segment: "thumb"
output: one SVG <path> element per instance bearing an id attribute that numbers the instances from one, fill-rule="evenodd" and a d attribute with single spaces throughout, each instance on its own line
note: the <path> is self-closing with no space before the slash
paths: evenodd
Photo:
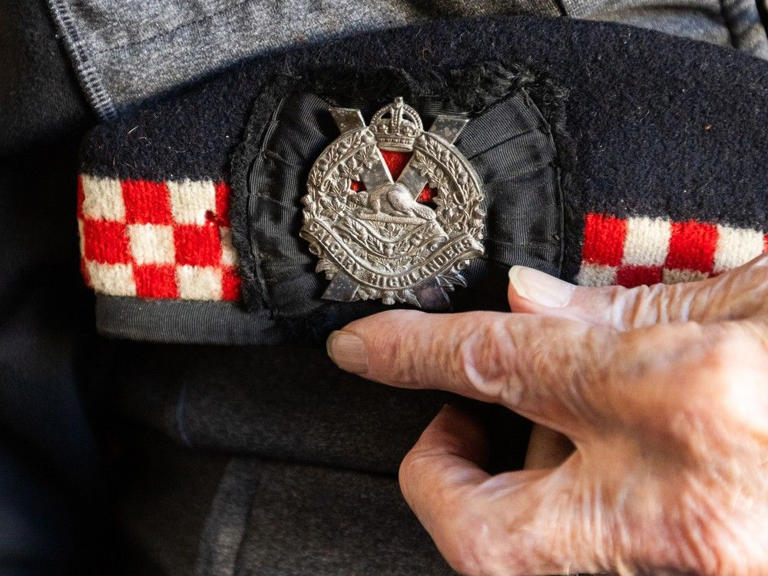
<path id="1" fill-rule="evenodd" d="M 610 286 L 594 288 L 579 287 L 530 268 L 515 266 L 510 269 L 508 295 L 510 305 L 513 311 L 551 315 L 578 320 L 597 325 L 609 325 L 622 330 L 662 323 L 693 321 L 701 323 L 740 319 L 768 312 L 768 257 L 762 256 L 740 267 L 720 276 L 696 282 L 667 285 L 659 284 L 628 289 L 620 286 Z"/>

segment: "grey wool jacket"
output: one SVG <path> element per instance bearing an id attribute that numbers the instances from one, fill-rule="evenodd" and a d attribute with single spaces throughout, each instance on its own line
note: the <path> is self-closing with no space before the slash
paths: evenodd
<path id="1" fill-rule="evenodd" d="M 179 0 L 90 0 L 83 2 L 68 0 L 48 0 L 53 17 L 69 53 L 87 100 L 102 119 L 112 118 L 127 107 L 204 77 L 212 72 L 256 55 L 345 36 L 444 19 L 523 14 L 545 17 L 563 17 L 622 23 L 735 48 L 761 58 L 768 58 L 768 41 L 760 19 L 759 6 L 752 0 L 693 0 L 681 8 L 679 3 L 666 0 L 454 0 L 435 2 L 427 0 L 327 1 L 295 0 L 207 0 L 192 3 Z"/>

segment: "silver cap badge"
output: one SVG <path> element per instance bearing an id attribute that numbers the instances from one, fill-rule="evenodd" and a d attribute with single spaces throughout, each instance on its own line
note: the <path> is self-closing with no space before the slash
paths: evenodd
<path id="1" fill-rule="evenodd" d="M 334 108 L 330 111 L 341 133 L 319 156 L 311 169 L 307 185 L 308 193 L 302 198 L 304 221 L 300 234 L 310 245 L 310 251 L 320 258 L 316 270 L 324 273 L 330 284 L 323 295 L 325 299 L 341 301 L 380 299 L 386 304 L 405 302 L 428 309 L 443 309 L 449 305 L 447 293 L 457 285 L 466 285 L 461 273 L 471 259 L 483 254 L 483 192 L 479 178 L 469 161 L 452 144 L 469 120 L 455 116 L 441 115 L 435 119 L 429 131 L 425 131 L 418 113 L 397 97 L 394 102 L 376 112 L 367 127 L 358 109 Z M 410 158 L 395 182 L 381 151 L 410 154 Z M 437 193 L 432 206 L 417 201 L 426 185 Z"/>

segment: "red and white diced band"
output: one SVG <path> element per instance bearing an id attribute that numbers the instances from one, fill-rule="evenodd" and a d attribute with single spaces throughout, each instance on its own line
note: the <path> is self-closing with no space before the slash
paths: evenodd
<path id="1" fill-rule="evenodd" d="M 153 299 L 180 299 L 222 301 L 238 301 L 240 283 L 237 255 L 232 243 L 229 213 L 230 190 L 226 183 L 202 180 L 159 181 L 109 178 L 84 174 L 79 177 L 78 218 L 83 275 L 87 284 L 100 294 Z M 671 283 L 701 279 L 739 266 L 767 251 L 766 235 L 763 231 L 695 221 L 678 221 L 638 216 L 623 219 L 604 214 L 590 213 L 585 218 L 581 267 L 576 281 L 585 286 L 620 285 L 629 287 L 660 282 Z"/>
<path id="2" fill-rule="evenodd" d="M 100 294 L 158 299 L 226 300 L 233 301 L 239 298 L 238 258 L 232 244 L 229 214 L 229 187 L 223 182 L 184 180 L 176 181 L 122 180 L 81 174 L 78 195 L 78 218 L 83 274 L 87 284 Z"/>
<path id="3" fill-rule="evenodd" d="M 765 233 L 759 230 L 706 223 L 693 220 L 676 222 L 661 218 L 633 217 L 621 219 L 609 215 L 590 213 L 585 218 L 581 268 L 578 277 L 578 283 L 585 286 L 620 285 L 630 287 L 646 284 L 693 281 L 716 275 L 739 266 L 766 252 L 768 245 Z"/>

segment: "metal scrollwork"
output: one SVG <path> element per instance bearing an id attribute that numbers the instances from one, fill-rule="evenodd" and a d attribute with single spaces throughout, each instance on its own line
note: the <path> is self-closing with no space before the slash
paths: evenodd
<path id="1" fill-rule="evenodd" d="M 449 303 L 447 292 L 466 284 L 461 272 L 472 259 L 483 253 L 482 238 L 484 226 L 483 193 L 479 178 L 468 160 L 452 145 L 467 122 L 464 118 L 443 115 L 436 118 L 429 131 L 424 131 L 420 116 L 398 97 L 394 103 L 379 110 L 366 126 L 359 110 L 336 108 L 330 110 L 341 132 L 340 136 L 321 153 L 310 171 L 306 195 L 302 198 L 304 221 L 300 236 L 309 242 L 311 252 L 319 257 L 317 268 L 331 282 L 323 298 L 344 301 L 380 299 L 386 304 L 401 302 L 432 309 L 446 308 Z M 410 158 L 396 182 L 392 177 L 381 150 L 409 153 Z M 436 192 L 432 206 L 417 200 L 426 185 Z"/>

